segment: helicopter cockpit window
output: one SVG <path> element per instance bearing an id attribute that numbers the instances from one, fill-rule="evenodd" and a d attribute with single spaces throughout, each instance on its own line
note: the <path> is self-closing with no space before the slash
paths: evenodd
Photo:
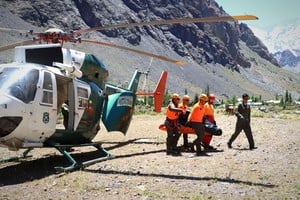
<path id="1" fill-rule="evenodd" d="M 51 104 L 52 106 L 53 102 L 53 86 L 52 82 L 51 75 L 49 72 L 45 72 L 44 75 L 43 90 L 43 94 L 42 103 L 45 104 Z"/>
<path id="2" fill-rule="evenodd" d="M 77 88 L 78 104 L 79 108 L 87 108 L 88 106 L 88 90 L 84 88 L 79 87 Z"/>
<path id="3" fill-rule="evenodd" d="M 24 103 L 28 103 L 34 100 L 36 94 L 38 79 L 39 81 L 39 71 L 35 69 L 11 68 L 4 68 L 4 70 L 0 72 L 0 92 L 4 92 L 24 102 Z"/>

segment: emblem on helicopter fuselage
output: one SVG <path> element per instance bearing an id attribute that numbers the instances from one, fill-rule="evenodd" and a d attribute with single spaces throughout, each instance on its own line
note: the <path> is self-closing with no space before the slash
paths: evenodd
<path id="1" fill-rule="evenodd" d="M 133 97 L 131 96 L 122 96 L 118 99 L 117 106 L 125 106 L 132 107 L 133 101 Z"/>
<path id="2" fill-rule="evenodd" d="M 44 112 L 43 114 L 43 118 L 42 120 L 46 125 L 49 121 L 49 113 L 48 112 Z"/>

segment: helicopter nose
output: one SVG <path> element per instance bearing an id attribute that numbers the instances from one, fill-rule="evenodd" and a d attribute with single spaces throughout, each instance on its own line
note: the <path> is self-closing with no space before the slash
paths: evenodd
<path id="1" fill-rule="evenodd" d="M 1 117 L 0 120 L 0 138 L 3 137 L 7 136 L 8 135 L 12 132 L 18 127 L 22 120 L 22 117 Z"/>
<path id="2" fill-rule="evenodd" d="M 23 118 L 24 117 L 20 116 L 11 113 L 17 113 L 17 111 L 19 111 L 21 107 L 17 104 L 10 98 L 4 95 L 5 96 L 0 96 L 0 138 L 4 137 L 12 133 L 20 124 Z"/>

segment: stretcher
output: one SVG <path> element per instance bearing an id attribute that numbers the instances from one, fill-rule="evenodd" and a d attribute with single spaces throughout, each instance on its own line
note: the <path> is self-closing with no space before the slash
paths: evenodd
<path id="1" fill-rule="evenodd" d="M 222 134 L 222 129 L 220 128 L 216 125 L 212 123 L 207 120 L 204 123 L 205 132 L 206 132 L 212 135 L 217 136 L 221 136 Z M 180 124 L 178 125 L 179 131 L 180 133 L 185 134 L 195 134 L 195 132 L 193 128 L 189 126 Z M 160 124 L 159 126 L 159 130 L 166 131 L 166 127 L 165 124 Z"/>

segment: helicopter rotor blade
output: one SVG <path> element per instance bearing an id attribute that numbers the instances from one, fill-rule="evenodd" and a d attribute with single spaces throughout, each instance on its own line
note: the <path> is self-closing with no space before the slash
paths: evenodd
<path id="1" fill-rule="evenodd" d="M 185 64 L 181 61 L 174 60 L 166 57 L 150 53 L 135 49 L 126 47 L 124 46 L 117 45 L 109 43 L 107 43 L 99 41 L 89 40 L 85 39 L 81 39 L 82 42 L 92 43 L 101 45 L 106 46 L 107 46 L 120 49 L 127 51 L 130 51 L 139 54 L 151 57 L 165 61 L 170 62 L 177 65 L 182 65 Z"/>
<path id="2" fill-rule="evenodd" d="M 120 24 L 108 26 L 99 27 L 95 27 L 87 29 L 82 29 L 74 31 L 74 34 L 80 34 L 89 32 L 93 31 L 97 31 L 110 29 L 117 28 L 128 28 L 140 26 L 149 25 L 165 25 L 170 24 L 189 23 L 210 22 L 232 21 L 243 20 L 256 20 L 259 18 L 253 15 L 239 15 L 237 16 L 217 16 L 213 17 L 193 18 L 184 18 L 169 20 L 158 20 L 154 21 L 140 22 L 125 24 Z"/>
<path id="3" fill-rule="evenodd" d="M 31 32 L 27 30 L 12 29 L 10 28 L 4 28 L 0 27 L 0 32 L 9 33 L 15 33 L 26 34 Z"/>
<path id="4" fill-rule="evenodd" d="M 17 46 L 29 45 L 35 43 L 36 41 L 40 41 L 36 39 L 33 39 L 29 40 L 21 41 L 14 43 L 4 46 L 0 47 L 0 52 L 8 50 L 13 48 Z"/>

